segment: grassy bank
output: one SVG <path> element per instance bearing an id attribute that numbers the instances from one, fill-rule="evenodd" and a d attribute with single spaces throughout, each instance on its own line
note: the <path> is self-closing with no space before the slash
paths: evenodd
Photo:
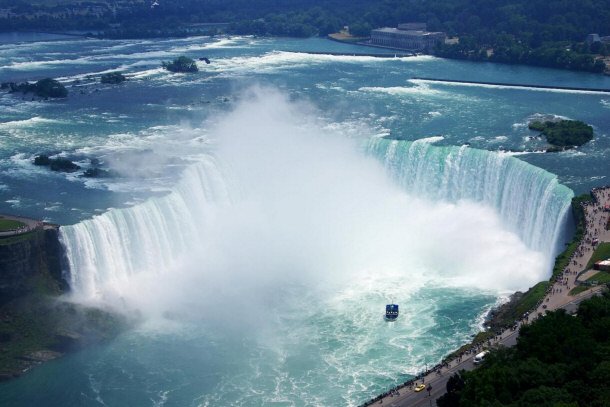
<path id="1" fill-rule="evenodd" d="M 589 194 L 584 194 L 572 199 L 571 205 L 576 225 L 576 230 L 572 240 L 568 245 L 565 250 L 556 257 L 553 272 L 552 278 L 555 278 L 562 273 L 562 272 L 569 263 L 571 257 L 576 250 L 585 233 L 586 225 L 585 215 L 581 203 L 592 201 L 593 197 Z"/>
<path id="2" fill-rule="evenodd" d="M 12 231 L 20 228 L 26 226 L 24 223 L 16 220 L 13 220 L 0 218 L 0 232 L 3 232 Z"/>
<path id="3" fill-rule="evenodd" d="M 587 265 L 587 269 L 591 267 L 598 261 L 604 260 L 610 258 L 610 242 L 607 242 L 599 244 L 592 256 Z"/>
<path id="4" fill-rule="evenodd" d="M 37 230 L 29 232 L 26 233 L 8 237 L 4 238 L 0 238 L 0 245 L 8 245 L 23 241 L 28 240 L 36 236 L 44 233 L 44 231 L 42 230 Z"/>

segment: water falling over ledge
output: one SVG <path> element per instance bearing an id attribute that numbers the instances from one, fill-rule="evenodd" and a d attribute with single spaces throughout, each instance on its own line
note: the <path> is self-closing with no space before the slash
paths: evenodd
<path id="1" fill-rule="evenodd" d="M 564 234 L 573 191 L 558 182 L 557 176 L 523 161 L 508 154 L 475 149 L 464 146 L 437 146 L 425 141 L 402 141 L 377 138 L 371 141 L 368 148 L 369 152 L 383 161 L 390 174 L 406 191 L 433 199 L 454 202 L 465 200 L 475 201 L 494 209 L 500 216 L 504 224 L 512 231 L 516 233 L 529 248 L 545 253 L 551 259 L 558 253 L 565 239 Z"/>
<path id="2" fill-rule="evenodd" d="M 160 284 L 181 279 L 186 286 L 203 285 L 212 290 L 235 289 L 234 280 L 251 293 L 250 284 L 264 291 L 282 281 L 312 286 L 321 281 L 351 281 L 364 270 L 400 270 L 407 275 L 416 268 L 443 275 L 444 264 L 459 257 L 463 263 L 459 269 L 466 287 L 485 276 L 486 283 L 474 285 L 482 289 L 512 290 L 546 278 L 566 224 L 572 191 L 557 182 L 557 176 L 505 154 L 462 147 L 437 147 L 424 140 L 412 142 L 371 138 L 364 154 L 355 141 L 322 129 L 310 110 L 276 92 L 258 91 L 247 97 L 212 130 L 219 146 L 185 171 L 178 185 L 168 195 L 128 208 L 112 210 L 72 226 L 62 227 L 60 231 L 70 267 L 70 283 L 76 299 L 109 299 L 141 295 L 137 276 L 162 276 Z M 485 273 L 491 263 L 507 263 L 494 272 L 502 275 L 501 283 Z M 434 254 L 443 245 L 451 245 L 452 253 Z M 522 281 L 511 283 L 516 269 Z"/>

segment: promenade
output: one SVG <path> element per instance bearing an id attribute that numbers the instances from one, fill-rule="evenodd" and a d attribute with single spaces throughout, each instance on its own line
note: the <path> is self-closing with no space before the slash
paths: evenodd
<path id="1" fill-rule="evenodd" d="M 605 229 L 610 213 L 604 210 L 605 205 L 610 205 L 610 187 L 597 188 L 592 191 L 595 201 L 582 206 L 585 214 L 586 228 L 583 238 L 568 265 L 549 287 L 545 296 L 533 309 L 512 327 L 498 333 L 493 337 L 479 345 L 472 348 L 445 364 L 440 364 L 397 387 L 367 402 L 362 405 L 383 405 L 397 407 L 436 406 L 436 399 L 446 392 L 446 384 L 449 377 L 460 370 L 471 370 L 475 368 L 473 361 L 475 355 L 484 349 L 499 345 L 510 347 L 516 344 L 519 333 L 519 328 L 524 324 L 544 316 L 545 312 L 560 309 L 564 309 L 568 312 L 572 313 L 576 311 L 580 302 L 594 295 L 599 295 L 605 286 L 595 286 L 575 296 L 569 295 L 569 291 L 576 285 L 576 280 L 585 280 L 599 271 L 593 270 L 580 275 L 585 269 L 598 244 L 604 242 L 610 242 L 610 231 Z M 415 392 L 414 387 L 422 383 L 426 384 L 426 389 L 420 392 Z"/>
<path id="2" fill-rule="evenodd" d="M 25 225 L 14 230 L 5 231 L 0 233 L 0 238 L 15 236 L 27 233 L 44 227 L 44 223 L 42 221 L 10 215 L 0 215 L 0 218 L 8 220 L 12 220 L 20 222 Z"/>

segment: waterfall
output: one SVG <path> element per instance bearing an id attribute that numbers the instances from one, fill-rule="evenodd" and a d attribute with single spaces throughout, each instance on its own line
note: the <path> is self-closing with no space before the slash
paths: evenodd
<path id="1" fill-rule="evenodd" d="M 70 226 L 60 227 L 60 240 L 64 247 L 70 270 L 70 286 L 80 298 L 96 298 L 100 296 L 100 287 L 114 284 L 118 287 L 132 275 L 144 271 L 152 273 L 167 269 L 178 262 L 189 251 L 195 249 L 200 243 L 198 229 L 205 225 L 205 219 L 211 216 L 207 202 L 229 200 L 229 195 L 224 179 L 214 158 L 207 155 L 202 161 L 187 168 L 177 186 L 167 196 L 150 199 L 143 203 L 129 208 L 112 209 L 103 214 Z"/>
<path id="2" fill-rule="evenodd" d="M 142 273 L 152 274 L 174 269 L 185 258 L 205 245 L 203 233 L 214 217 L 218 202 L 231 202 L 230 192 L 234 190 L 214 156 L 206 156 L 203 160 L 187 168 L 177 186 L 167 196 L 151 199 L 133 207 L 109 210 L 105 213 L 74 225 L 61 227 L 60 238 L 64 246 L 70 269 L 70 285 L 77 296 L 86 299 L 102 298 L 106 289 L 119 289 L 134 275 Z M 555 175 L 506 154 L 461 147 L 438 147 L 422 141 L 411 142 L 375 139 L 368 144 L 368 152 L 383 162 L 390 177 L 410 194 L 436 200 L 455 202 L 462 200 L 474 201 L 494 209 L 500 216 L 506 228 L 516 233 L 528 248 L 541 252 L 551 261 L 565 226 L 572 190 L 558 183 Z"/>
<path id="3" fill-rule="evenodd" d="M 571 189 L 559 183 L 555 175 L 516 158 L 508 154 L 475 149 L 464 146 L 436 146 L 425 140 L 411 142 L 379 138 L 371 140 L 368 146 L 369 152 L 383 161 L 389 173 L 407 192 L 431 199 L 455 202 L 462 200 L 469 200 L 481 203 L 495 209 L 508 229 L 517 234 L 529 248 L 544 253 L 550 260 L 558 251 L 559 247 L 563 242 L 563 234 L 573 193 Z"/>

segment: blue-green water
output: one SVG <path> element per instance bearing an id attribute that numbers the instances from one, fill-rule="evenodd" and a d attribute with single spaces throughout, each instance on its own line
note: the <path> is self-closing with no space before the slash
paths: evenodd
<path id="1" fill-rule="evenodd" d="M 608 94 L 430 83 L 409 80 L 418 77 L 599 88 L 610 88 L 610 77 L 561 71 L 444 60 L 428 56 L 384 59 L 307 54 L 303 52 L 380 52 L 319 39 L 203 38 L 115 41 L 10 36 L 0 39 L 0 82 L 56 77 L 68 87 L 71 96 L 60 101 L 36 101 L 29 96 L 0 94 L 0 210 L 62 223 L 62 236 L 72 268 L 73 300 L 100 303 L 143 315 L 143 323 L 108 344 L 47 363 L 19 379 L 0 385 L 0 404 L 223 406 L 234 405 L 356 405 L 435 362 L 476 333 L 484 313 L 508 292 L 526 288 L 550 275 L 549 263 L 563 235 L 571 190 L 579 193 L 607 182 L 610 122 Z M 527 129 L 527 122 L 544 114 L 582 120 L 595 126 L 595 141 L 574 151 L 552 154 L 514 153 L 545 148 L 545 143 Z M 33 157 L 43 152 L 72 158 L 86 169 L 93 159 L 122 175 L 118 178 L 93 180 L 32 166 Z M 199 61 L 200 74 L 171 74 L 159 68 L 160 62 L 181 55 L 212 60 L 209 65 Z M 99 84 L 99 74 L 116 69 L 124 71 L 130 80 L 118 86 Z M 401 304 L 401 318 L 390 325 L 381 319 L 384 304 L 392 300 Z M 385 134 L 406 140 L 398 143 L 378 139 Z"/>

